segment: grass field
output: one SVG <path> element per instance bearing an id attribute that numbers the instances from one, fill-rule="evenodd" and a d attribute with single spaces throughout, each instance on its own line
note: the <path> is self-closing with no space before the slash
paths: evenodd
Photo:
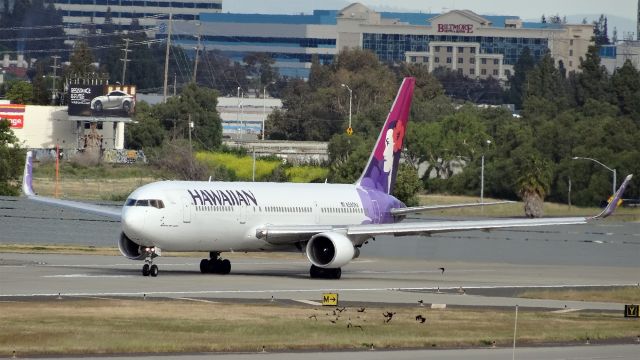
<path id="1" fill-rule="evenodd" d="M 636 304 L 640 303 L 640 285 L 633 287 L 623 287 L 612 289 L 603 290 L 595 289 L 576 289 L 568 290 L 560 289 L 538 290 L 528 290 L 519 294 L 518 297 L 540 299 L 549 299 L 573 301 L 585 301 L 612 302 L 630 304 Z M 640 330 L 640 322 L 639 327 Z"/>
<path id="2" fill-rule="evenodd" d="M 293 306 L 222 303 L 206 303 L 177 300 L 82 300 L 23 301 L 3 303 L 0 313 L 0 356 L 8 356 L 15 350 L 18 356 L 30 354 L 86 354 L 230 351 L 260 351 L 264 347 L 268 351 L 306 349 L 354 349 L 383 348 L 482 347 L 496 341 L 498 346 L 510 346 L 513 334 L 514 314 L 512 310 L 434 310 L 418 307 L 369 307 L 361 314 L 354 308 L 348 308 L 333 315 L 334 308 Z M 638 322 L 624 319 L 621 314 L 594 312 L 555 314 L 549 312 L 521 310 L 518 315 L 518 344 L 582 342 L 588 337 L 593 342 L 610 339 L 625 339 L 631 343 L 638 334 Z M 385 322 L 384 312 L 395 312 L 392 321 Z M 419 315 L 427 319 L 423 324 L 414 319 Z"/>

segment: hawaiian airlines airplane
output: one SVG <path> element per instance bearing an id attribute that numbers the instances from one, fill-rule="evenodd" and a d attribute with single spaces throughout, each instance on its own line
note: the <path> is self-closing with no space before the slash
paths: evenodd
<path id="1" fill-rule="evenodd" d="M 288 251 L 305 252 L 311 264 L 310 273 L 311 278 L 341 278 L 341 268 L 359 256 L 359 249 L 370 239 L 379 235 L 428 235 L 436 233 L 469 230 L 584 223 L 593 219 L 606 217 L 612 213 L 632 176 L 627 176 L 614 198 L 602 213 L 593 217 L 572 217 L 558 218 L 401 222 L 407 214 L 450 207 L 470 206 L 483 204 L 461 204 L 450 206 L 408 207 L 391 195 L 394 188 L 415 82 L 414 78 L 405 78 L 402 84 L 362 175 L 355 184 L 315 184 L 236 182 L 170 181 L 157 182 L 142 186 L 131 193 L 121 210 L 76 202 L 36 196 L 32 188 L 32 153 L 27 154 L 23 183 L 23 191 L 29 199 L 57 206 L 68 207 L 120 219 L 122 228 L 118 243 L 119 251 L 129 259 L 146 261 L 141 271 L 144 276 L 158 276 L 158 267 L 152 261 L 161 254 L 161 250 L 180 252 L 208 252 L 210 256 L 200 262 L 200 272 L 205 273 L 229 274 L 231 267 L 229 260 L 220 258 L 221 252 L 267 252 Z"/>

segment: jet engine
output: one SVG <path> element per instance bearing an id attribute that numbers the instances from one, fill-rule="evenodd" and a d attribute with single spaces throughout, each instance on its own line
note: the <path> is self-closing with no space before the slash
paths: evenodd
<path id="1" fill-rule="evenodd" d="M 331 232 L 327 232 L 314 235 L 307 244 L 306 249 L 306 253 L 308 258 L 313 265 L 322 268 L 340 268 L 356 257 L 359 253 L 349 238 L 342 234 Z"/>
<path id="2" fill-rule="evenodd" d="M 132 260 L 144 260 L 147 255 L 145 251 L 145 248 L 141 246 L 134 242 L 130 239 L 122 232 L 119 239 L 118 244 L 119 249 L 122 255 Z"/>

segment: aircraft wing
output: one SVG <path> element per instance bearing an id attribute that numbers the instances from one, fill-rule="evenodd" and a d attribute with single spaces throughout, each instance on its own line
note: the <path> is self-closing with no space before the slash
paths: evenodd
<path id="1" fill-rule="evenodd" d="M 26 158 L 22 186 L 23 193 L 31 200 L 53 206 L 73 209 L 94 214 L 117 219 L 121 219 L 121 208 L 110 207 L 91 204 L 75 201 L 64 200 L 39 196 L 33 191 L 32 184 L 33 155 L 31 151 L 28 151 Z"/>
<path id="2" fill-rule="evenodd" d="M 396 208 L 389 210 L 393 216 L 399 216 L 437 210 L 442 210 L 449 209 L 470 207 L 487 206 L 514 203 L 514 201 L 498 201 L 496 202 L 472 203 L 451 204 L 447 205 L 438 205 L 420 206 L 414 207 Z"/>
<path id="3" fill-rule="evenodd" d="M 459 221 L 423 221 L 386 224 L 361 224 L 337 226 L 325 225 L 283 226 L 266 226 L 257 230 L 257 236 L 273 244 L 288 244 L 306 240 L 316 234 L 324 232 L 338 232 L 350 236 L 367 236 L 390 235 L 398 236 L 417 235 L 428 235 L 447 232 L 478 230 L 487 230 L 520 227 L 529 227 L 559 225 L 584 224 L 592 220 L 601 219 L 611 215 L 617 207 L 620 199 L 633 175 L 628 175 L 608 205 L 600 214 L 590 217 L 566 217 L 531 219 L 524 218 L 518 219 L 463 220 Z"/>

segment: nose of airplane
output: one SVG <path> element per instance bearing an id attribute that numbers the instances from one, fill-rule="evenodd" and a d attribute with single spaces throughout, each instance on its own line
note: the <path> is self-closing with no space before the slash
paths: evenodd
<path id="1" fill-rule="evenodd" d="M 121 219 L 123 231 L 130 239 L 135 240 L 143 240 L 144 225 L 145 221 L 144 216 L 144 210 L 133 207 L 128 207 L 123 210 Z"/>

